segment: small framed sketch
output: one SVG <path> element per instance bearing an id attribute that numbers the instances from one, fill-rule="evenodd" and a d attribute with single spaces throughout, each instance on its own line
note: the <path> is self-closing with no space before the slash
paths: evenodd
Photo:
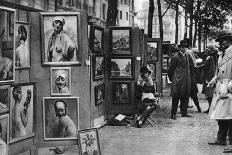
<path id="1" fill-rule="evenodd" d="M 0 114 L 4 113 L 9 111 L 10 99 L 10 85 L 2 85 L 4 86 L 0 86 Z"/>
<path id="2" fill-rule="evenodd" d="M 131 102 L 131 83 L 129 82 L 114 82 L 112 83 L 113 95 L 113 104 L 130 104 Z"/>
<path id="3" fill-rule="evenodd" d="M 125 55 L 126 54 L 132 54 L 131 49 L 131 27 L 110 27 L 109 29 L 110 37 L 110 41 L 111 47 L 110 54 L 121 54 Z"/>
<path id="4" fill-rule="evenodd" d="M 91 43 L 92 47 L 91 49 L 93 53 L 101 53 L 103 49 L 104 41 L 104 29 L 101 27 L 97 26 L 93 26 L 93 31 L 91 40 L 92 44 Z"/>
<path id="5" fill-rule="evenodd" d="M 157 86 L 158 88 L 157 83 L 155 80 L 153 83 L 155 89 L 155 93 L 159 92 L 158 91 L 158 90 Z"/>
<path id="6" fill-rule="evenodd" d="M 77 137 L 77 131 L 79 127 L 79 98 L 77 97 L 44 97 L 43 100 L 43 112 L 44 136 L 44 140 L 59 140 L 76 139 Z"/>
<path id="7" fill-rule="evenodd" d="M 109 78 L 112 79 L 133 79 L 134 77 L 134 57 L 130 56 L 126 56 L 120 57 L 116 56 L 118 57 L 109 57 L 109 70 L 110 68 L 109 74 Z"/>
<path id="8" fill-rule="evenodd" d="M 153 81 L 157 80 L 156 79 L 156 63 L 152 62 L 147 62 L 147 67 L 151 72 L 151 76 Z"/>
<path id="9" fill-rule="evenodd" d="M 34 117 L 34 113 L 35 91 L 34 82 L 29 82 L 31 83 L 22 83 L 16 84 L 11 86 L 10 109 L 10 143 L 13 143 L 17 141 L 31 137 L 35 135 L 34 130 L 34 121 L 35 121 Z"/>
<path id="10" fill-rule="evenodd" d="M 66 95 L 71 95 L 71 67 L 51 67 L 51 95 L 61 95 L 59 96 Z"/>
<path id="11" fill-rule="evenodd" d="M 147 52 L 145 53 L 146 57 L 146 61 L 149 62 L 149 61 L 152 62 L 157 62 L 158 60 L 158 42 L 156 41 L 147 41 Z"/>
<path id="12" fill-rule="evenodd" d="M 80 31 L 80 17 L 79 19 L 80 13 L 78 12 L 56 12 L 52 13 L 41 13 L 42 28 L 41 33 L 42 31 L 42 64 L 44 65 L 53 66 L 76 65 L 80 65 L 81 48 L 80 49 L 81 44 L 79 43 L 81 38 Z"/>
<path id="13" fill-rule="evenodd" d="M 9 114 L 3 114 L 5 115 L 0 115 L 0 145 L 1 143 L 0 147 L 1 145 L 0 154 L 3 155 L 8 155 L 9 141 Z"/>
<path id="14" fill-rule="evenodd" d="M 104 75 L 104 55 L 93 55 L 93 79 L 94 81 L 97 80 L 103 79 Z"/>
<path id="15" fill-rule="evenodd" d="M 105 84 L 102 83 L 94 87 L 95 97 L 95 105 L 98 105 L 104 102 L 105 92 Z"/>
<path id="16" fill-rule="evenodd" d="M 99 141 L 98 130 L 97 128 L 92 128 L 88 129 L 78 130 L 78 136 L 77 140 L 78 138 L 79 154 L 82 155 L 101 155 L 100 145 Z"/>
<path id="17" fill-rule="evenodd" d="M 15 43 L 16 50 L 15 51 L 15 65 L 16 69 L 29 68 L 30 68 L 30 24 L 27 22 L 16 21 L 16 25 L 15 34 L 16 34 Z"/>

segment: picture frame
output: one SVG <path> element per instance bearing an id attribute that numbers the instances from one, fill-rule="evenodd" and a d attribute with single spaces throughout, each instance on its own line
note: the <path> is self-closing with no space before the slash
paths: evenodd
<path id="1" fill-rule="evenodd" d="M 154 82 L 156 79 L 156 63 L 154 62 L 147 62 L 147 67 L 151 72 L 151 77 Z"/>
<path id="2" fill-rule="evenodd" d="M 131 40 L 131 32 L 132 28 L 130 27 L 110 27 L 109 30 L 110 43 L 111 47 L 109 48 L 112 50 L 108 51 L 111 53 L 109 54 L 124 55 L 130 55 L 132 54 L 131 45 L 132 41 Z"/>
<path id="3" fill-rule="evenodd" d="M 34 124 L 35 120 L 35 108 L 36 94 L 35 96 L 36 89 L 35 82 L 30 82 L 26 83 L 22 83 L 12 84 L 10 90 L 11 93 L 10 96 L 10 143 L 12 143 L 25 139 L 35 136 L 35 128 Z M 20 112 L 21 117 L 19 120 L 17 117 L 19 114 Z M 22 126 L 19 129 L 18 126 Z"/>
<path id="4" fill-rule="evenodd" d="M 2 57 L 1 61 L 0 62 L 0 84 L 13 83 L 15 79 L 15 35 L 14 30 L 15 24 L 16 10 L 0 6 L 1 13 L 0 17 L 2 28 L 1 26 L 0 35 L 0 50 Z"/>
<path id="5" fill-rule="evenodd" d="M 82 155 L 92 154 L 95 155 L 93 154 L 101 155 L 100 143 L 99 140 L 98 129 L 96 128 L 88 128 L 90 129 L 86 129 L 78 130 L 78 140 L 79 154 Z"/>
<path id="6" fill-rule="evenodd" d="M 42 65 L 47 66 L 60 66 L 77 65 L 81 65 L 81 47 L 80 40 L 81 36 L 80 25 L 80 12 L 55 12 L 51 13 L 41 13 L 41 18 L 42 24 L 41 28 L 42 38 Z M 60 40 L 52 40 L 51 36 L 52 36 L 54 30 L 53 26 L 57 26 L 59 24 L 63 25 L 63 31 L 60 32 Z M 51 45 L 54 41 L 56 44 Z"/>
<path id="7" fill-rule="evenodd" d="M 51 95 L 54 96 L 58 96 L 56 95 L 62 96 L 71 95 L 71 67 L 51 67 L 50 71 L 51 75 L 51 86 L 50 84 L 51 91 Z"/>
<path id="8" fill-rule="evenodd" d="M 112 79 L 133 79 L 134 77 L 134 57 L 132 56 L 120 56 L 115 57 L 111 56 L 109 58 L 109 78 Z"/>
<path id="9" fill-rule="evenodd" d="M 157 62 L 158 60 L 158 41 L 150 40 L 148 39 L 147 43 L 146 48 L 145 58 L 147 62 Z"/>
<path id="10" fill-rule="evenodd" d="M 92 34 L 91 37 L 91 49 L 92 53 L 102 53 L 102 52 L 104 48 L 104 28 L 100 27 L 101 26 L 94 25 L 92 31 L 94 31 L 90 34 Z"/>
<path id="11" fill-rule="evenodd" d="M 5 152 L 6 155 L 8 155 L 9 145 L 9 114 L 3 114 L 5 115 L 0 115 L 0 127 L 1 125 L 0 136 L 1 146 L 4 145 L 5 145 L 5 150 L 6 151 L 0 150 L 3 151 L 3 152 L 0 152 L 4 154 L 4 153 Z M 1 148 L 3 148 L 2 146 Z"/>
<path id="12" fill-rule="evenodd" d="M 93 65 L 93 79 L 94 81 L 99 80 L 104 78 L 104 70 L 105 66 L 104 68 L 105 62 L 104 64 L 105 56 L 103 55 L 99 55 L 99 54 L 97 55 L 93 55 L 93 61 L 92 59 Z"/>
<path id="13" fill-rule="evenodd" d="M 98 84 L 98 85 L 94 87 L 95 101 L 95 105 L 98 105 L 103 103 L 105 98 L 105 84 L 103 83 L 102 83 Z"/>
<path id="14" fill-rule="evenodd" d="M 3 85 L 1 86 L 0 87 L 0 114 L 6 113 L 9 112 L 10 98 L 10 85 Z"/>
<path id="15" fill-rule="evenodd" d="M 112 82 L 112 86 L 113 98 L 112 96 L 113 100 L 113 104 L 130 104 L 131 102 L 131 83 L 129 82 Z"/>
<path id="16" fill-rule="evenodd" d="M 17 21 L 16 20 L 15 27 L 15 33 L 17 37 L 15 39 L 15 68 L 18 69 L 23 69 L 30 68 L 31 63 L 30 60 L 30 48 L 31 50 L 30 43 L 30 24 L 29 22 Z"/>
<path id="17" fill-rule="evenodd" d="M 63 140 L 76 139 L 77 137 L 77 131 L 79 128 L 79 97 L 43 97 L 43 115 L 44 135 L 44 140 Z M 62 123 L 61 126 L 66 127 L 66 131 L 70 131 L 68 132 L 62 132 L 64 131 L 59 125 L 60 121 Z M 61 120 L 65 119 L 65 121 Z M 68 127 L 67 125 L 66 123 L 68 123 Z"/>

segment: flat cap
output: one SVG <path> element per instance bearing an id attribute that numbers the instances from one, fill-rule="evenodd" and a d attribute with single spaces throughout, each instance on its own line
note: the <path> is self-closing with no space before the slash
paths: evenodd
<path id="1" fill-rule="evenodd" d="M 217 42 L 221 40 L 222 39 L 229 38 L 227 37 L 232 37 L 232 31 L 227 29 L 220 31 L 216 40 L 215 41 Z"/>

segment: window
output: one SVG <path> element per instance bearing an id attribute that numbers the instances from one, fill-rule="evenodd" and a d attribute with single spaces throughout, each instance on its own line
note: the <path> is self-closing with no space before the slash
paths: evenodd
<path id="1" fill-rule="evenodd" d="M 126 20 L 128 20 L 128 12 L 126 12 Z"/>
<path id="2" fill-rule="evenodd" d="M 106 5 L 107 4 L 103 3 L 102 9 L 103 13 L 102 11 L 103 15 L 103 18 L 105 21 L 106 17 Z"/>
<path id="3" fill-rule="evenodd" d="M 122 11 L 120 11 L 120 19 L 122 19 Z"/>

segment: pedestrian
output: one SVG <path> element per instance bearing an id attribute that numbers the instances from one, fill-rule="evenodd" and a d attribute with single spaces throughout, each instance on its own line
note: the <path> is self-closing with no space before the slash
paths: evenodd
<path id="1" fill-rule="evenodd" d="M 188 102 L 191 91 L 191 85 L 190 68 L 188 59 L 185 53 L 185 50 L 183 50 L 179 49 L 176 45 L 176 47 L 174 47 L 173 52 L 175 52 L 174 56 L 171 58 L 169 67 L 167 72 L 169 78 L 172 83 L 171 88 L 172 104 L 171 113 L 171 117 L 172 119 L 176 119 L 176 116 L 178 105 L 179 100 L 181 104 L 180 108 L 180 112 L 182 117 L 191 117 L 191 116 L 187 114 L 187 110 Z"/>
<path id="2" fill-rule="evenodd" d="M 232 73 L 232 31 L 230 30 L 222 30 L 218 36 L 216 40 L 219 44 L 219 49 L 221 52 L 219 56 L 218 62 L 218 66 L 216 72 L 216 73 L 212 80 L 208 83 L 208 87 L 212 87 L 216 85 L 209 113 L 210 118 L 218 121 L 218 124 L 219 128 L 217 133 L 217 137 L 216 141 L 212 142 L 208 142 L 209 145 L 226 145 L 227 143 L 227 135 L 229 139 L 229 145 L 225 150 L 224 148 L 224 153 L 232 153 L 232 93 L 230 88 L 228 92 L 229 84 L 230 83 L 231 85 Z"/>
<path id="3" fill-rule="evenodd" d="M 209 111 L 213 96 L 213 94 L 215 87 L 207 87 L 208 83 L 211 81 L 215 74 L 217 61 L 217 54 L 218 52 L 214 45 L 211 45 L 206 48 L 207 55 L 204 66 L 203 67 L 203 72 L 204 74 L 203 79 L 204 83 L 203 81 L 202 95 L 203 93 L 206 97 L 207 102 L 208 101 L 209 106 L 208 109 L 203 113 L 208 113 Z"/>

